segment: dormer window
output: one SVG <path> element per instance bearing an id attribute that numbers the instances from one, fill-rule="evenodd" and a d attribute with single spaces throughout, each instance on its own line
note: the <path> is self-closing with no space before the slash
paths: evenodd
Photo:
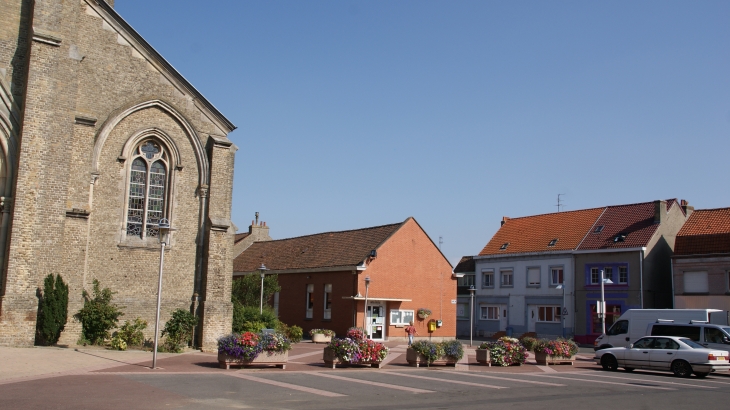
<path id="1" fill-rule="evenodd" d="M 556 239 L 552 239 L 549 243 L 548 246 L 551 247 L 555 246 L 558 241 L 558 238 L 554 238 Z"/>
<path id="2" fill-rule="evenodd" d="M 504 243 L 500 248 L 500 250 L 503 250 L 507 249 L 507 248 L 510 243 Z"/>
<path id="3" fill-rule="evenodd" d="M 593 233 L 601 233 L 604 228 L 604 225 L 599 225 L 601 226 L 597 226 L 594 230 Z"/>
<path id="4" fill-rule="evenodd" d="M 627 236 L 627 234 L 621 233 L 617 235 L 616 235 L 613 240 L 615 243 L 620 242 L 624 242 Z"/>

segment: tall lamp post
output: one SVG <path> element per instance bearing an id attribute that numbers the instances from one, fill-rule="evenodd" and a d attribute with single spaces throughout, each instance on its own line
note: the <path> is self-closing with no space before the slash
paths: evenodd
<path id="1" fill-rule="evenodd" d="M 614 284 L 610 279 L 604 278 L 604 270 L 600 270 L 601 299 L 600 308 L 599 314 L 601 318 L 602 330 L 602 335 L 605 336 L 606 334 L 606 308 L 604 288 L 604 284 Z"/>
<path id="2" fill-rule="evenodd" d="M 365 333 L 367 338 L 370 338 L 367 325 L 367 309 L 368 293 L 370 281 L 371 280 L 369 276 L 366 276 L 364 280 L 365 282 L 366 290 L 364 302 L 364 314 L 363 325 L 364 323 L 363 329 Z"/>
<path id="3" fill-rule="evenodd" d="M 262 314 L 263 310 L 263 304 L 264 284 L 265 273 L 268 269 L 265 266 L 263 262 L 262 262 L 260 267 L 258 269 L 260 273 L 261 280 L 260 305 L 260 314 Z"/>
<path id="4" fill-rule="evenodd" d="M 475 289 L 474 285 L 471 285 L 469 289 L 470 295 L 470 348 L 473 344 L 473 314 L 474 310 L 473 308 Z"/>
<path id="5" fill-rule="evenodd" d="M 170 227 L 169 221 L 165 218 L 161 218 L 158 223 L 158 233 L 161 246 L 160 251 L 160 259 L 157 298 L 156 311 L 155 330 L 153 352 L 152 370 L 156 368 L 156 364 L 158 345 L 158 339 L 161 303 L 162 280 L 164 261 L 164 251 L 166 246 L 169 242 L 170 231 L 175 230 Z"/>
<path id="6" fill-rule="evenodd" d="M 564 339 L 566 337 L 565 324 L 565 315 L 567 311 L 565 304 L 565 285 L 566 284 L 562 283 L 558 285 L 557 284 L 556 289 L 562 289 L 562 298 L 561 315 L 562 335 Z"/>

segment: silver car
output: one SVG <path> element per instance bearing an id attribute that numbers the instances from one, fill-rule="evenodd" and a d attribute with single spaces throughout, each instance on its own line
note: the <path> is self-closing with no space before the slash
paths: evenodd
<path id="1" fill-rule="evenodd" d="M 648 336 L 641 338 L 627 347 L 621 347 L 598 350 L 595 355 L 594 360 L 606 370 L 614 371 L 621 367 L 628 372 L 637 369 L 645 369 L 667 371 L 672 371 L 677 377 L 690 377 L 692 373 L 701 378 L 712 372 L 730 370 L 730 364 L 727 351 L 708 349 L 685 337 L 661 336 Z"/>

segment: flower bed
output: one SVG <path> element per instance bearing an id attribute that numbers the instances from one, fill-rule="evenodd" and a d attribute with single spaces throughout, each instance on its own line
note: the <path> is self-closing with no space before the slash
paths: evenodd
<path id="1" fill-rule="evenodd" d="M 331 330 L 327 329 L 312 329 L 309 333 L 312 338 L 312 343 L 327 343 L 331 342 L 331 338 L 335 336 L 335 332 Z"/>
<path id="2" fill-rule="evenodd" d="M 281 334 L 275 333 L 262 333 L 245 332 L 241 334 L 232 334 L 221 337 L 218 341 L 218 361 L 221 368 L 229 369 L 231 365 L 248 366 L 255 364 L 274 365 L 283 369 L 288 359 L 288 352 L 291 348 L 291 344 L 287 338 Z"/>
<path id="3" fill-rule="evenodd" d="M 364 332 L 359 328 L 351 328 L 348 332 L 346 338 L 334 338 L 323 351 L 323 361 L 329 366 L 335 368 L 337 364 L 352 365 L 370 365 L 378 368 L 387 356 L 389 349 L 382 343 L 375 342 L 364 337 Z"/>
<path id="4" fill-rule="evenodd" d="M 575 359 L 575 355 L 578 351 L 578 345 L 572 340 L 560 338 L 556 340 L 541 339 L 536 342 L 534 348 L 535 358 L 538 365 L 561 364 L 568 364 L 572 365 Z"/>
<path id="5" fill-rule="evenodd" d="M 507 337 L 503 337 L 494 342 L 485 342 L 480 345 L 477 350 L 477 360 L 479 363 L 500 366 L 520 365 L 524 363 L 528 355 L 527 351 L 517 339 Z"/>
<path id="6" fill-rule="evenodd" d="M 446 341 L 439 343 L 435 343 L 425 340 L 421 340 L 413 343 L 407 350 L 406 359 L 411 366 L 418 367 L 423 364 L 429 366 L 434 364 L 439 365 L 455 365 L 463 356 L 464 353 L 462 344 L 457 340 Z"/>

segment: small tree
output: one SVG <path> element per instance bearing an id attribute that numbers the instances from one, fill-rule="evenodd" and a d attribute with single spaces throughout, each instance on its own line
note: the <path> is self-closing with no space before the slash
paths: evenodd
<path id="1" fill-rule="evenodd" d="M 238 302 L 244 306 L 259 307 L 261 300 L 261 279 L 259 275 L 251 274 L 233 280 L 232 287 L 232 302 Z M 264 279 L 264 292 L 263 297 L 264 303 L 269 300 L 274 293 L 278 292 L 282 289 L 279 284 L 277 275 L 266 275 Z"/>
<path id="2" fill-rule="evenodd" d="M 54 275 L 50 274 L 44 279 L 44 289 L 39 304 L 39 310 L 37 322 L 37 332 L 36 343 L 44 345 L 50 345 L 54 344 L 58 341 L 67 321 L 68 297 L 68 287 L 58 274 L 54 280 Z"/>
<path id="3" fill-rule="evenodd" d="M 98 280 L 94 278 L 93 285 L 93 298 L 89 295 L 87 291 L 83 290 L 82 295 L 85 301 L 84 306 L 75 316 L 82 324 L 82 336 L 78 343 L 103 344 L 110 336 L 110 331 L 117 327 L 118 319 L 124 313 L 119 309 L 123 308 L 112 303 L 113 292 L 108 288 L 100 289 L 100 284 Z"/>
<path id="4" fill-rule="evenodd" d="M 190 343 L 192 339 L 192 330 L 197 324 L 198 318 L 188 311 L 183 309 L 178 309 L 173 312 L 171 317 L 166 323 L 161 336 L 167 336 L 164 343 L 164 350 L 177 353 L 182 351 L 182 349 Z"/>

